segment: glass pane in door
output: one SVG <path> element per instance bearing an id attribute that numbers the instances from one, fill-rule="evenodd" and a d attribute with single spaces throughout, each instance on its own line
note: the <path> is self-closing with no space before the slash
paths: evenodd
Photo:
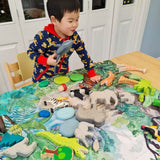
<path id="1" fill-rule="evenodd" d="M 23 11 L 24 13 L 25 20 L 39 18 L 45 17 L 44 1 L 42 0 L 22 0 Z"/>
<path id="2" fill-rule="evenodd" d="M 0 23 L 8 22 L 12 21 L 12 19 L 9 6 L 8 1 L 9 0 L 0 0 Z"/>
<path id="3" fill-rule="evenodd" d="M 105 8 L 106 0 L 92 0 L 92 10 L 95 10 Z"/>
<path id="4" fill-rule="evenodd" d="M 80 12 L 83 12 L 83 0 L 79 0 L 81 5 Z"/>

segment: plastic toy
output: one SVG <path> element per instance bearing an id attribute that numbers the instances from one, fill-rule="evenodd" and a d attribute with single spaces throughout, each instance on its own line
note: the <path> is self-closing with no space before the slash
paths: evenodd
<path id="1" fill-rule="evenodd" d="M 125 76 L 121 76 L 118 81 L 118 84 L 122 84 L 125 83 L 131 85 L 139 84 L 138 83 L 138 81 L 124 77 Z"/>
<path id="2" fill-rule="evenodd" d="M 143 130 L 148 132 L 152 135 L 152 139 L 153 138 L 160 142 L 160 136 L 158 134 L 158 129 L 157 128 L 159 127 L 155 126 L 149 126 L 151 127 L 143 125 L 142 124 L 141 129 L 143 129 Z"/>
<path id="3" fill-rule="evenodd" d="M 86 122 L 80 122 L 74 133 L 75 137 L 78 138 L 82 143 L 83 141 L 83 143 L 88 149 L 89 146 L 86 141 L 86 137 L 88 137 L 92 138 L 94 134 L 91 132 L 89 132 L 89 129 L 92 130 L 94 129 L 94 125 Z"/>
<path id="4" fill-rule="evenodd" d="M 115 75 L 110 71 L 108 71 L 109 76 L 101 81 L 100 84 L 103 85 L 105 84 L 107 86 L 111 86 L 113 81 L 115 77 Z"/>
<path id="5" fill-rule="evenodd" d="M 126 71 L 138 71 L 144 73 L 145 73 L 147 69 L 146 68 L 142 69 L 141 68 L 137 68 L 134 66 L 123 64 L 117 64 L 117 68 L 119 69 L 119 72 Z"/>
<path id="6" fill-rule="evenodd" d="M 119 97 L 121 102 L 125 102 L 127 104 L 134 104 L 135 100 L 135 96 L 128 92 L 121 92 L 120 94 L 119 92 Z"/>
<path id="7" fill-rule="evenodd" d="M 96 152 L 100 149 L 100 145 L 98 139 L 96 139 L 98 138 L 94 139 L 92 146 L 93 150 Z"/>
<path id="8" fill-rule="evenodd" d="M 58 102 L 68 100 L 69 97 L 67 96 L 65 97 L 57 97 L 56 99 Z"/>
<path id="9" fill-rule="evenodd" d="M 59 134 L 53 134 L 47 131 L 40 131 L 42 132 L 37 132 L 36 135 L 39 136 L 43 137 L 49 140 L 53 143 L 58 146 L 66 146 L 73 149 L 75 153 L 76 156 L 79 157 L 84 160 L 85 158 L 85 154 L 83 153 L 88 153 L 88 149 L 78 143 L 78 140 L 75 138 L 70 138 L 64 137 Z"/>
<path id="10" fill-rule="evenodd" d="M 60 147 L 59 147 L 55 150 L 51 150 L 46 147 L 43 148 L 41 154 L 41 158 L 44 159 L 49 157 L 50 158 L 54 158 L 54 160 L 72 160 L 74 155 L 73 152 L 73 150 L 71 148 L 64 146 Z"/>
<path id="11" fill-rule="evenodd" d="M 27 137 L 25 137 L 22 141 L 9 148 L 8 148 L 5 150 L 1 152 L 0 153 L 0 157 L 3 156 L 4 156 L 14 159 L 12 158 L 16 158 L 18 156 L 27 157 L 31 155 L 36 148 L 37 146 L 36 142 L 31 143 L 33 144 L 28 145 L 29 141 Z"/>

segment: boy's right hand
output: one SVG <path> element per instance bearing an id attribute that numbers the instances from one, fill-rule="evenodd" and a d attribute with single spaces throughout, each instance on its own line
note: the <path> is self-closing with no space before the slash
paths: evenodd
<path id="1" fill-rule="evenodd" d="M 60 59 L 56 62 L 56 58 L 54 57 L 56 57 L 56 53 L 54 53 L 54 54 L 49 56 L 47 60 L 47 65 L 55 66 L 59 63 Z"/>

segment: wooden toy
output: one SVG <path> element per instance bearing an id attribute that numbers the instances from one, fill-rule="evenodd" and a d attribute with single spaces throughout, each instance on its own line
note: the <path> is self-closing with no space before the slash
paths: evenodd
<path id="1" fill-rule="evenodd" d="M 51 150 L 46 147 L 43 148 L 41 154 L 41 158 L 44 159 L 49 157 L 50 158 L 54 158 L 54 160 L 72 160 L 74 155 L 73 152 L 74 151 L 70 148 L 65 146 L 60 147 L 56 148 L 56 150 Z"/>
<path id="2" fill-rule="evenodd" d="M 25 137 L 22 141 L 9 148 L 8 148 L 5 150 L 1 152 L 0 153 L 0 157 L 4 156 L 14 159 L 12 158 L 16 158 L 18 156 L 27 157 L 31 155 L 36 148 L 37 146 L 36 142 L 31 143 L 33 144 L 28 145 L 29 141 L 27 137 Z"/>
<path id="3" fill-rule="evenodd" d="M 88 137 L 92 138 L 94 134 L 91 132 L 89 132 L 89 129 L 92 130 L 94 129 L 94 124 L 92 124 L 85 122 L 80 122 L 78 126 L 78 128 L 76 128 L 74 134 L 76 138 L 78 138 L 82 143 L 83 141 L 83 143 L 88 149 L 89 146 L 86 141 L 86 137 Z"/>
<path id="4" fill-rule="evenodd" d="M 110 70 L 109 72 L 108 70 L 109 76 L 101 81 L 100 84 L 103 85 L 105 84 L 107 86 L 111 86 L 113 81 L 115 77 L 115 76 Z"/>
<path id="5" fill-rule="evenodd" d="M 144 73 L 145 73 L 147 69 L 145 67 L 144 69 L 138 68 L 137 67 L 125 64 L 117 64 L 117 68 L 119 69 L 119 72 L 126 71 L 138 71 Z"/>
<path id="6" fill-rule="evenodd" d="M 91 93 L 90 95 L 91 109 L 89 109 L 87 110 L 81 107 L 79 107 L 76 113 L 76 116 L 77 120 L 82 121 L 84 121 L 95 124 L 96 127 L 100 127 L 101 126 L 105 123 L 106 113 L 110 109 L 115 109 L 115 107 L 118 103 L 118 99 L 116 95 L 113 91 L 109 90 L 104 90 L 106 91 L 96 91 Z M 97 107 L 100 103 L 103 107 L 100 109 Z"/>
<path id="7" fill-rule="evenodd" d="M 120 91 L 119 96 L 121 102 L 125 102 L 127 104 L 134 104 L 135 100 L 135 96 L 128 92 L 121 92 Z"/>
<path id="8" fill-rule="evenodd" d="M 62 82 L 61 86 L 58 87 L 58 91 L 60 92 L 68 90 L 67 89 L 67 85 L 63 83 Z"/>
<path id="9" fill-rule="evenodd" d="M 123 76 L 122 75 L 118 81 L 118 84 L 122 84 L 125 83 L 131 85 L 139 84 L 138 83 L 138 81 L 127 78 L 126 78 Z"/>
<path id="10" fill-rule="evenodd" d="M 114 93 L 115 92 L 108 89 L 107 89 L 103 91 L 95 91 L 90 94 L 90 99 L 91 105 L 104 104 L 104 108 L 107 109 L 115 109 L 115 107 L 118 103 L 118 99 L 116 94 Z"/>
<path id="11" fill-rule="evenodd" d="M 37 132 L 36 135 L 39 136 L 43 137 L 49 140 L 53 143 L 58 146 L 66 146 L 73 149 L 75 153 L 76 156 L 79 157 L 84 160 L 85 158 L 85 154 L 83 153 L 88 153 L 88 149 L 78 143 L 78 140 L 75 138 L 70 138 L 64 137 L 59 134 L 54 134 L 50 132 L 46 131 L 40 131 L 42 132 Z"/>
<path id="12" fill-rule="evenodd" d="M 85 77 L 81 74 L 71 74 L 70 77 L 71 80 L 74 81 L 82 81 L 84 78 Z"/>
<path id="13" fill-rule="evenodd" d="M 56 84 L 60 84 L 58 85 L 64 84 L 70 81 L 69 77 L 65 76 L 58 76 L 54 78 L 54 83 Z"/>

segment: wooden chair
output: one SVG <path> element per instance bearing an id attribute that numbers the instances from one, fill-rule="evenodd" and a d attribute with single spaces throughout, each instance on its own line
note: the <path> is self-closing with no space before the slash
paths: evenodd
<path id="1" fill-rule="evenodd" d="M 30 79 L 32 77 L 33 69 L 33 65 L 34 65 L 32 61 L 29 58 L 26 53 L 27 52 L 23 52 L 18 54 L 17 55 L 17 62 L 10 64 L 9 64 L 6 62 L 4 63 L 5 69 L 7 73 L 7 75 L 9 79 L 11 86 L 12 89 L 16 89 L 29 85 L 33 83 Z"/>

